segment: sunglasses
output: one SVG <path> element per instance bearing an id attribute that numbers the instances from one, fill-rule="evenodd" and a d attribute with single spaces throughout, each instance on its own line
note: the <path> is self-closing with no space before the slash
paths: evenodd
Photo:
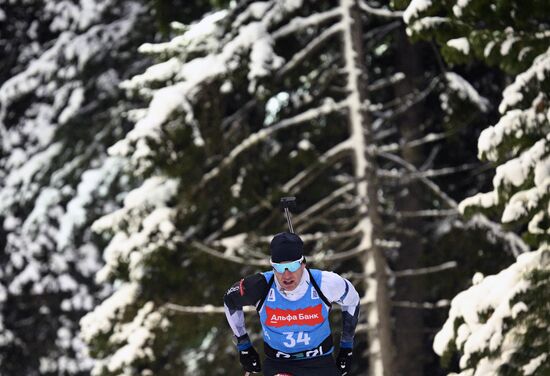
<path id="1" fill-rule="evenodd" d="M 303 255 L 300 259 L 295 261 L 283 263 L 277 263 L 271 262 L 271 264 L 274 270 L 279 273 L 284 273 L 287 269 L 291 272 L 296 272 L 300 267 L 304 259 Z"/>

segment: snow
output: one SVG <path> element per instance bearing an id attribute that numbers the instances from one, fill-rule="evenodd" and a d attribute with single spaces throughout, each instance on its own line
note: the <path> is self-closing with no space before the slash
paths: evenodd
<path id="1" fill-rule="evenodd" d="M 542 366 L 548 357 L 548 354 L 542 354 L 537 357 L 532 359 L 531 359 L 529 363 L 522 367 L 523 373 L 524 376 L 528 376 L 534 374 L 537 369 L 541 364 Z"/>
<path id="2" fill-rule="evenodd" d="M 108 298 L 105 300 L 91 312 L 84 316 L 80 321 L 81 330 L 80 335 L 88 344 L 93 338 L 103 334 L 107 334 L 112 331 L 117 318 L 124 314 L 125 308 L 131 305 L 136 300 L 139 290 L 138 284 L 134 283 L 126 283 L 119 286 L 117 290 Z"/>
<path id="3" fill-rule="evenodd" d="M 215 245 L 224 247 L 225 249 L 224 254 L 227 255 L 232 256 L 236 254 L 241 252 L 244 248 L 246 244 L 245 241 L 247 237 L 247 233 L 242 233 L 223 238 L 216 241 Z"/>
<path id="4" fill-rule="evenodd" d="M 538 207 L 548 195 L 550 188 L 550 178 L 547 178 L 542 185 L 534 187 L 528 190 L 521 191 L 514 194 L 506 205 L 501 218 L 503 223 L 510 223 L 522 219 L 532 210 Z"/>
<path id="5" fill-rule="evenodd" d="M 489 57 L 492 51 L 492 50 L 495 46 L 495 42 L 493 41 L 489 41 L 486 45 L 484 49 L 484 55 L 485 57 Z"/>
<path id="6" fill-rule="evenodd" d="M 132 321 L 117 328 L 110 340 L 115 343 L 125 343 L 122 347 L 118 348 L 114 354 L 109 358 L 107 365 L 108 370 L 112 372 L 121 371 L 125 373 L 130 372 L 133 368 L 133 363 L 138 360 L 154 361 L 154 354 L 151 347 L 155 336 L 154 330 L 158 328 L 167 328 L 168 322 L 156 308 L 153 302 L 146 302 L 139 310 Z"/>
<path id="7" fill-rule="evenodd" d="M 501 158 L 500 147 L 504 142 L 515 139 L 519 140 L 526 136 L 540 132 L 540 126 L 545 122 L 544 115 L 535 111 L 532 107 L 524 111 L 517 109 L 510 110 L 502 116 L 496 125 L 489 127 L 482 131 L 478 140 L 478 157 L 481 159 L 485 158 L 490 161 L 496 162 Z"/>
<path id="8" fill-rule="evenodd" d="M 516 76 L 514 82 L 505 89 L 503 95 L 503 99 L 499 107 L 499 111 L 503 114 L 515 107 L 517 107 L 524 98 L 524 93 L 530 85 L 537 85 L 539 81 L 542 81 L 550 75 L 550 47 L 547 51 L 537 57 L 534 61 L 531 67 L 524 72 Z"/>
<path id="9" fill-rule="evenodd" d="M 467 81 L 459 75 L 453 72 L 446 72 L 445 75 L 446 81 L 447 79 L 449 89 L 453 91 L 463 100 L 467 100 L 472 103 L 476 105 L 482 112 L 486 112 L 489 110 L 490 104 L 488 100 L 480 95 L 474 87 Z"/>
<path id="10" fill-rule="evenodd" d="M 86 353 L 84 343 L 74 338 L 78 330 L 76 320 L 83 310 L 90 310 L 94 303 L 93 292 L 87 288 L 83 279 L 92 277 L 99 268 L 98 250 L 90 242 L 90 235 L 85 226 L 107 207 L 117 206 L 106 195 L 113 194 L 110 184 L 119 170 L 100 156 L 105 136 L 113 130 L 113 124 L 103 124 L 95 139 L 87 138 L 85 145 L 79 135 L 90 131 L 74 120 L 83 112 L 95 109 L 98 100 L 109 99 L 118 80 L 110 62 L 120 62 L 119 49 L 136 36 L 128 37 L 143 9 L 140 4 L 125 2 L 82 0 L 76 1 L 44 1 L 37 17 L 29 21 L 27 30 L 17 30 L 22 38 L 14 38 L 16 63 L 9 63 L 6 79 L 0 84 L 0 136 L 2 152 L 0 159 L 0 206 L 6 238 L 5 253 L 8 262 L 2 267 L 2 279 L 9 281 L 9 285 L 0 289 L 14 301 L 29 299 L 29 309 L 39 309 L 40 314 L 28 316 L 17 303 L 9 307 L 11 325 L 23 318 L 31 323 L 39 335 L 45 320 L 52 320 L 47 326 L 57 330 L 57 337 L 50 338 L 41 358 L 33 354 L 43 372 L 66 374 L 86 373 L 91 367 L 91 360 Z M 2 327 L 1 341 L 21 340 Z M 43 306 L 31 298 L 36 295 L 52 296 Z M 60 132 L 60 126 L 69 124 L 71 133 L 70 140 L 65 139 L 66 132 Z M 80 144 L 82 153 L 72 158 L 72 149 Z M 56 310 L 46 305 L 61 301 Z M 26 351 L 26 344 L 22 341 L 16 344 Z M 26 17 L 18 17 L 16 24 L 20 25 Z M 101 177 L 96 173 L 102 169 L 106 172 Z M 98 96 L 89 99 L 90 91 Z M 118 67 L 122 75 L 126 68 Z M 63 311 L 53 316 L 59 307 Z M 105 67 L 109 73 L 99 71 Z"/>
<path id="11" fill-rule="evenodd" d="M 130 263 L 130 275 L 133 280 L 140 280 L 143 276 L 144 271 L 142 263 L 143 258 L 160 247 L 174 248 L 174 242 L 178 240 L 175 235 L 176 229 L 173 224 L 175 210 L 166 207 L 166 203 L 172 200 L 177 191 L 178 180 L 162 177 L 151 177 L 140 186 L 127 194 L 124 200 L 124 206 L 120 209 L 98 219 L 91 225 L 94 232 L 114 232 L 115 234 L 104 251 L 105 266 L 97 273 L 96 279 L 101 282 L 108 280 L 118 268 L 120 262 Z M 152 240 L 153 233 L 156 240 Z"/>
<path id="12" fill-rule="evenodd" d="M 198 372 L 200 369 L 199 360 L 205 360 L 211 361 L 214 359 L 207 359 L 213 355 L 209 350 L 213 341 L 215 340 L 218 332 L 219 331 L 217 327 L 212 327 L 209 333 L 206 334 L 201 343 L 196 349 L 187 350 L 183 355 L 184 363 L 186 366 L 185 373 L 192 374 Z"/>
<path id="13" fill-rule="evenodd" d="M 59 231 L 56 237 L 57 245 L 57 249 L 63 249 L 72 243 L 72 238 L 75 228 L 85 224 L 87 217 L 87 206 L 93 203 L 96 196 L 104 196 L 108 193 L 106 187 L 110 186 L 122 167 L 121 162 L 114 158 L 108 158 L 100 168 L 87 170 L 82 174 L 82 178 L 77 188 L 76 195 L 71 199 L 67 205 L 66 212 L 60 220 Z"/>
<path id="14" fill-rule="evenodd" d="M 497 167 L 495 176 L 493 179 L 493 186 L 496 188 L 505 188 L 509 186 L 519 187 L 524 184 L 529 176 L 533 177 L 535 169 L 539 170 L 538 180 L 541 182 L 548 176 L 546 168 L 547 167 L 546 162 L 541 160 L 547 155 L 548 142 L 545 138 L 538 141 L 530 148 L 524 152 L 518 157 L 510 160 L 503 164 Z"/>
<path id="15" fill-rule="evenodd" d="M 455 5 L 453 5 L 452 9 L 453 13 L 457 18 L 461 18 L 463 14 L 463 10 L 470 4 L 471 0 L 457 0 Z"/>
<path id="16" fill-rule="evenodd" d="M 410 24 L 411 20 L 416 19 L 419 15 L 421 13 L 428 9 L 432 4 L 432 0 L 412 0 L 403 14 L 403 18 L 406 24 Z"/>
<path id="17" fill-rule="evenodd" d="M 507 39 L 501 44 L 500 53 L 503 57 L 504 56 L 508 55 L 513 46 L 516 42 L 520 41 L 520 38 L 507 35 Z"/>
<path id="18" fill-rule="evenodd" d="M 76 114 L 77 114 L 84 100 L 84 89 L 81 87 L 79 87 L 74 89 L 69 98 L 67 106 L 65 108 L 59 116 L 58 120 L 60 125 L 64 124 Z"/>
<path id="19" fill-rule="evenodd" d="M 460 38 L 452 39 L 448 40 L 446 44 L 450 47 L 455 49 L 461 52 L 467 56 L 470 52 L 470 45 L 468 40 L 465 36 Z"/>
<path id="20" fill-rule="evenodd" d="M 283 65 L 283 59 L 276 55 L 273 49 L 273 39 L 267 31 L 267 20 L 255 21 L 238 28 L 236 35 L 229 40 L 216 52 L 187 61 L 185 54 L 149 68 L 144 74 L 138 75 L 123 83 L 123 87 L 128 90 L 135 90 L 152 97 L 147 113 L 127 136 L 110 148 L 109 154 L 130 157 L 140 173 L 150 167 L 149 157 L 155 154 L 155 149 L 147 139 L 160 144 L 162 137 L 162 127 L 175 111 L 183 109 L 186 114 L 186 121 L 193 129 L 194 141 L 197 146 L 203 146 L 204 142 L 193 115 L 191 103 L 195 102 L 195 96 L 201 83 L 218 79 L 239 67 L 238 62 L 244 52 L 249 56 L 248 68 L 249 92 L 258 90 L 258 81 Z M 157 46 L 149 44 L 142 46 L 141 50 L 147 52 L 170 51 L 188 43 L 189 33 L 198 44 L 206 43 L 210 49 L 217 50 L 212 46 L 217 46 L 213 40 L 217 32 L 216 23 L 225 17 L 225 13 L 217 13 L 206 20 L 191 27 L 185 34 L 170 42 Z M 169 77 L 178 81 L 171 86 L 166 86 L 156 91 L 147 87 L 160 81 L 167 81 Z M 295 6 L 297 2 L 288 2 L 288 6 Z"/>
<path id="21" fill-rule="evenodd" d="M 487 208 L 493 207 L 498 204 L 498 195 L 493 191 L 485 193 L 478 193 L 473 196 L 467 198 L 460 202 L 458 209 L 463 215 L 467 208 L 472 206 L 476 207 Z"/>
<path id="22" fill-rule="evenodd" d="M 289 102 L 290 96 L 287 92 L 280 92 L 274 96 L 269 99 L 266 103 L 265 108 L 266 113 L 264 117 L 264 125 L 269 125 L 273 123 L 277 119 L 277 115 L 281 110 L 283 108 L 287 106 Z"/>
<path id="23" fill-rule="evenodd" d="M 424 17 L 419 19 L 408 25 L 406 32 L 409 37 L 424 30 L 429 30 L 436 29 L 442 25 L 448 22 L 448 19 L 444 17 L 439 17 L 436 16 L 432 17 Z"/>
<path id="24" fill-rule="evenodd" d="M 505 323 L 507 319 L 516 317 L 519 313 L 528 311 L 529 307 L 522 301 L 510 306 L 511 299 L 531 286 L 526 274 L 537 268 L 544 268 L 548 260 L 549 247 L 543 247 L 538 250 L 520 255 L 514 264 L 495 275 L 486 277 L 475 285 L 457 295 L 452 301 L 449 316 L 442 329 L 437 333 L 433 345 L 434 351 L 441 356 L 450 345 L 454 341 L 459 350 L 463 354 L 460 360 L 461 368 L 467 368 L 467 362 L 473 355 L 482 357 L 476 368 L 474 375 L 482 375 L 493 374 L 501 364 L 505 364 L 514 353 L 519 350 L 520 342 L 516 340 L 516 336 L 521 335 L 523 328 L 519 326 L 508 327 Z M 500 356 L 486 356 L 486 351 L 494 352 L 500 349 Z M 457 334 L 453 331 L 456 321 L 465 321 L 459 326 Z M 486 320 L 480 315 L 490 313 Z"/>
<path id="25" fill-rule="evenodd" d="M 21 167 L 10 171 L 5 181 L 5 185 L 0 192 L 0 212 L 5 212 L 10 205 L 21 197 L 27 197 L 33 195 L 38 188 L 32 184 L 33 179 L 40 178 L 51 164 L 53 159 L 61 152 L 63 147 L 61 143 L 54 143 L 41 152 L 37 153 L 33 156 Z"/>

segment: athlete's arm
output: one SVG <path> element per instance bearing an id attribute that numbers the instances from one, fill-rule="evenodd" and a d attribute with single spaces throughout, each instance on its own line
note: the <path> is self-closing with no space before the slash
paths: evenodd
<path id="1" fill-rule="evenodd" d="M 321 290 L 330 302 L 338 303 L 342 309 L 342 316 L 343 326 L 341 342 L 341 346 L 351 348 L 353 345 L 353 338 L 355 333 L 355 329 L 358 321 L 360 299 L 359 295 L 353 285 L 346 279 L 333 272 L 322 271 Z"/>
<path id="2" fill-rule="evenodd" d="M 264 297 L 267 292 L 268 286 L 267 282 L 263 274 L 259 273 L 244 278 L 237 282 L 228 290 L 224 296 L 224 309 L 229 324 L 234 334 L 240 343 L 243 340 L 248 340 L 245 324 L 243 306 L 251 305 L 255 305 Z"/>

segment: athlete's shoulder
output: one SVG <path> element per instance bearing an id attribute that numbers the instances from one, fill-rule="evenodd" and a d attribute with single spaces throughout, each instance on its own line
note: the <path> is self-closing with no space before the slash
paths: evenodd
<path id="1" fill-rule="evenodd" d="M 242 296 L 246 296 L 248 301 L 253 304 L 255 304 L 266 295 L 269 288 L 269 281 L 271 278 L 271 276 L 265 274 L 271 273 L 272 276 L 272 272 L 267 272 L 265 273 L 259 273 L 245 277 L 241 282 L 240 292 Z"/>
<path id="2" fill-rule="evenodd" d="M 321 273 L 321 282 L 320 286 L 323 293 L 331 302 L 338 301 L 340 298 L 346 291 L 349 287 L 348 284 L 349 282 L 338 274 L 334 272 L 330 271 L 326 271 L 322 270 Z"/>
<path id="3" fill-rule="evenodd" d="M 321 274 L 322 278 L 326 283 L 342 283 L 345 279 L 338 274 L 332 271 L 321 270 Z"/>

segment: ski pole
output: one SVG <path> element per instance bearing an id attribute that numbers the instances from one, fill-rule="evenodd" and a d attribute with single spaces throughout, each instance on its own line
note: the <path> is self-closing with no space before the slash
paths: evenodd
<path id="1" fill-rule="evenodd" d="M 281 207 L 283 208 L 287 221 L 288 226 L 290 233 L 294 233 L 294 231 L 291 219 L 290 208 L 295 208 L 296 206 L 296 197 L 282 197 L 280 200 Z"/>

